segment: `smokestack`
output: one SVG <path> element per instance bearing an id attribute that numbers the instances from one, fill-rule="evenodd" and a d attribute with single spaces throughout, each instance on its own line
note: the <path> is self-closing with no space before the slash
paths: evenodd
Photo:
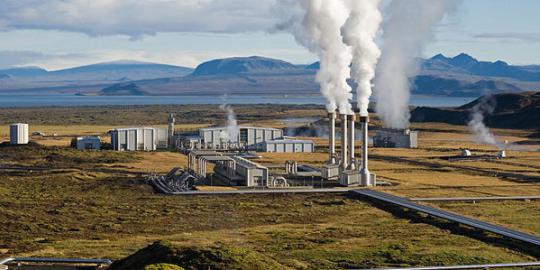
<path id="1" fill-rule="evenodd" d="M 343 170 L 347 170 L 348 164 L 348 157 L 347 153 L 348 145 L 347 135 L 348 135 L 347 129 L 348 115 L 346 114 L 341 114 L 342 135 L 342 142 L 341 146 L 342 152 L 342 158 L 341 162 L 342 168 Z"/>
<path id="2" fill-rule="evenodd" d="M 168 123 L 168 139 L 169 147 L 173 147 L 174 128 L 175 122 L 175 115 L 172 113 L 169 114 Z"/>
<path id="3" fill-rule="evenodd" d="M 336 154 L 335 147 L 335 136 L 336 132 L 335 128 L 336 114 L 335 112 L 330 112 L 332 113 L 328 113 L 329 123 L 329 157 L 328 164 L 332 165 L 336 163 L 335 154 Z"/>
<path id="4" fill-rule="evenodd" d="M 354 113 L 351 115 L 349 115 L 349 161 L 348 170 L 355 170 L 356 168 L 354 161 L 355 157 L 355 125 L 356 117 Z"/>
<path id="5" fill-rule="evenodd" d="M 360 118 L 360 122 L 362 126 L 362 167 L 360 171 L 361 177 L 361 182 L 362 186 L 370 186 L 374 184 L 372 182 L 371 184 L 370 173 L 368 167 L 368 129 L 369 117 L 367 116 L 361 116 Z"/>

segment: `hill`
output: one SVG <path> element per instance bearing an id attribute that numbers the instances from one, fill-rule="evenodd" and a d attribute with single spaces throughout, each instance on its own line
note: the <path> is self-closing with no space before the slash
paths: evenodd
<path id="1" fill-rule="evenodd" d="M 224 245 L 204 248 L 194 247 L 184 247 L 176 246 L 168 242 L 162 241 L 153 244 L 140 250 L 132 255 L 116 262 L 109 268 L 113 270 L 129 269 L 134 270 L 161 269 L 169 269 L 173 270 L 180 269 L 236 269 L 240 270 L 245 269 L 289 269 L 278 263 L 272 259 L 260 253 L 240 248 L 236 248 Z M 157 265 L 162 265 L 162 268 L 158 268 Z"/>
<path id="2" fill-rule="evenodd" d="M 218 59 L 202 63 L 195 70 L 192 75 L 195 76 L 222 75 L 232 75 L 252 73 L 277 73 L 290 72 L 299 69 L 298 67 L 290 63 L 280 60 L 256 56 L 250 57 L 236 57 L 232 58 Z"/>
<path id="3" fill-rule="evenodd" d="M 524 91 L 521 88 L 511 83 L 506 82 L 502 80 L 492 80 L 482 79 L 477 81 L 460 78 L 447 78 L 430 75 L 420 75 L 415 78 L 412 93 L 420 95 L 429 95 L 452 96 L 459 96 L 463 97 L 468 96 L 476 97 L 480 94 L 485 93 L 520 92 Z"/>
<path id="4" fill-rule="evenodd" d="M 141 90 L 135 83 L 128 83 L 124 84 L 119 84 L 113 85 L 109 87 L 104 88 L 100 93 L 102 95 L 124 95 L 122 96 L 131 95 L 145 95 L 146 93 Z"/>
<path id="5" fill-rule="evenodd" d="M 39 67 L 22 67 L 18 68 L 13 68 L 0 70 L 0 74 L 5 74 L 14 77 L 25 77 L 40 76 L 45 75 L 49 72 L 48 71 Z"/>
<path id="6" fill-rule="evenodd" d="M 117 61 L 111 62 L 101 63 L 49 72 L 47 76 L 51 79 L 57 79 L 66 78 L 70 80 L 85 80 L 122 81 L 146 79 L 170 77 L 184 76 L 192 72 L 192 69 L 184 67 L 152 63 L 132 61 Z"/>
<path id="7" fill-rule="evenodd" d="M 495 105 L 493 113 L 485 116 L 485 121 L 486 125 L 491 127 L 506 128 L 535 129 L 540 129 L 540 92 L 527 92 L 523 93 L 515 93 L 497 94 L 490 97 L 479 98 L 468 104 L 455 108 L 439 108 L 419 107 L 413 110 L 411 114 L 411 122 L 441 122 L 453 124 L 465 124 L 469 121 L 472 108 L 484 99 L 489 98 Z"/>

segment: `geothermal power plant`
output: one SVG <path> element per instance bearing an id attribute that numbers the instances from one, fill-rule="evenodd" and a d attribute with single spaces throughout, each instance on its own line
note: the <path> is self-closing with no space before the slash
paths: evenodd
<path id="1" fill-rule="evenodd" d="M 368 167 L 368 127 L 369 117 L 359 117 L 359 123 L 361 127 L 361 139 L 362 147 L 361 160 L 356 160 L 355 153 L 356 138 L 355 134 L 356 114 L 341 114 L 339 118 L 341 129 L 341 153 L 337 155 L 336 148 L 336 139 L 337 135 L 336 126 L 336 113 L 328 113 L 329 144 L 328 153 L 329 155 L 327 163 L 322 168 L 322 178 L 328 180 L 338 180 L 342 186 L 363 186 L 367 187 L 376 185 L 376 176 L 370 173 Z"/>

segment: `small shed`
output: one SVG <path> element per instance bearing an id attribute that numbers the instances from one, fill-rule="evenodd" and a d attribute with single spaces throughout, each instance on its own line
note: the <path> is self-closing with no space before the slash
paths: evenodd
<path id="1" fill-rule="evenodd" d="M 76 140 L 76 148 L 79 150 L 100 150 L 101 148 L 101 138 L 97 136 L 85 136 L 83 137 L 77 137 Z"/>

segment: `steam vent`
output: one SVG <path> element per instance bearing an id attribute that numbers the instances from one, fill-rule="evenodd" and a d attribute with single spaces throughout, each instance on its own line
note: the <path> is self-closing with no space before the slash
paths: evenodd
<path id="1" fill-rule="evenodd" d="M 329 137 L 328 162 L 323 166 L 322 173 L 322 177 L 327 180 L 337 180 L 343 186 L 363 186 L 367 187 L 376 185 L 376 179 L 375 175 L 371 174 L 368 169 L 368 128 L 369 118 L 363 116 L 359 117 L 359 123 L 361 126 L 361 131 L 362 149 L 361 158 L 357 159 L 355 155 L 355 126 L 357 118 L 355 114 L 348 115 L 344 114 L 339 115 L 339 119 L 341 128 L 341 153 L 336 153 L 336 125 L 337 117 L 336 113 L 328 113 L 329 125 Z"/>

